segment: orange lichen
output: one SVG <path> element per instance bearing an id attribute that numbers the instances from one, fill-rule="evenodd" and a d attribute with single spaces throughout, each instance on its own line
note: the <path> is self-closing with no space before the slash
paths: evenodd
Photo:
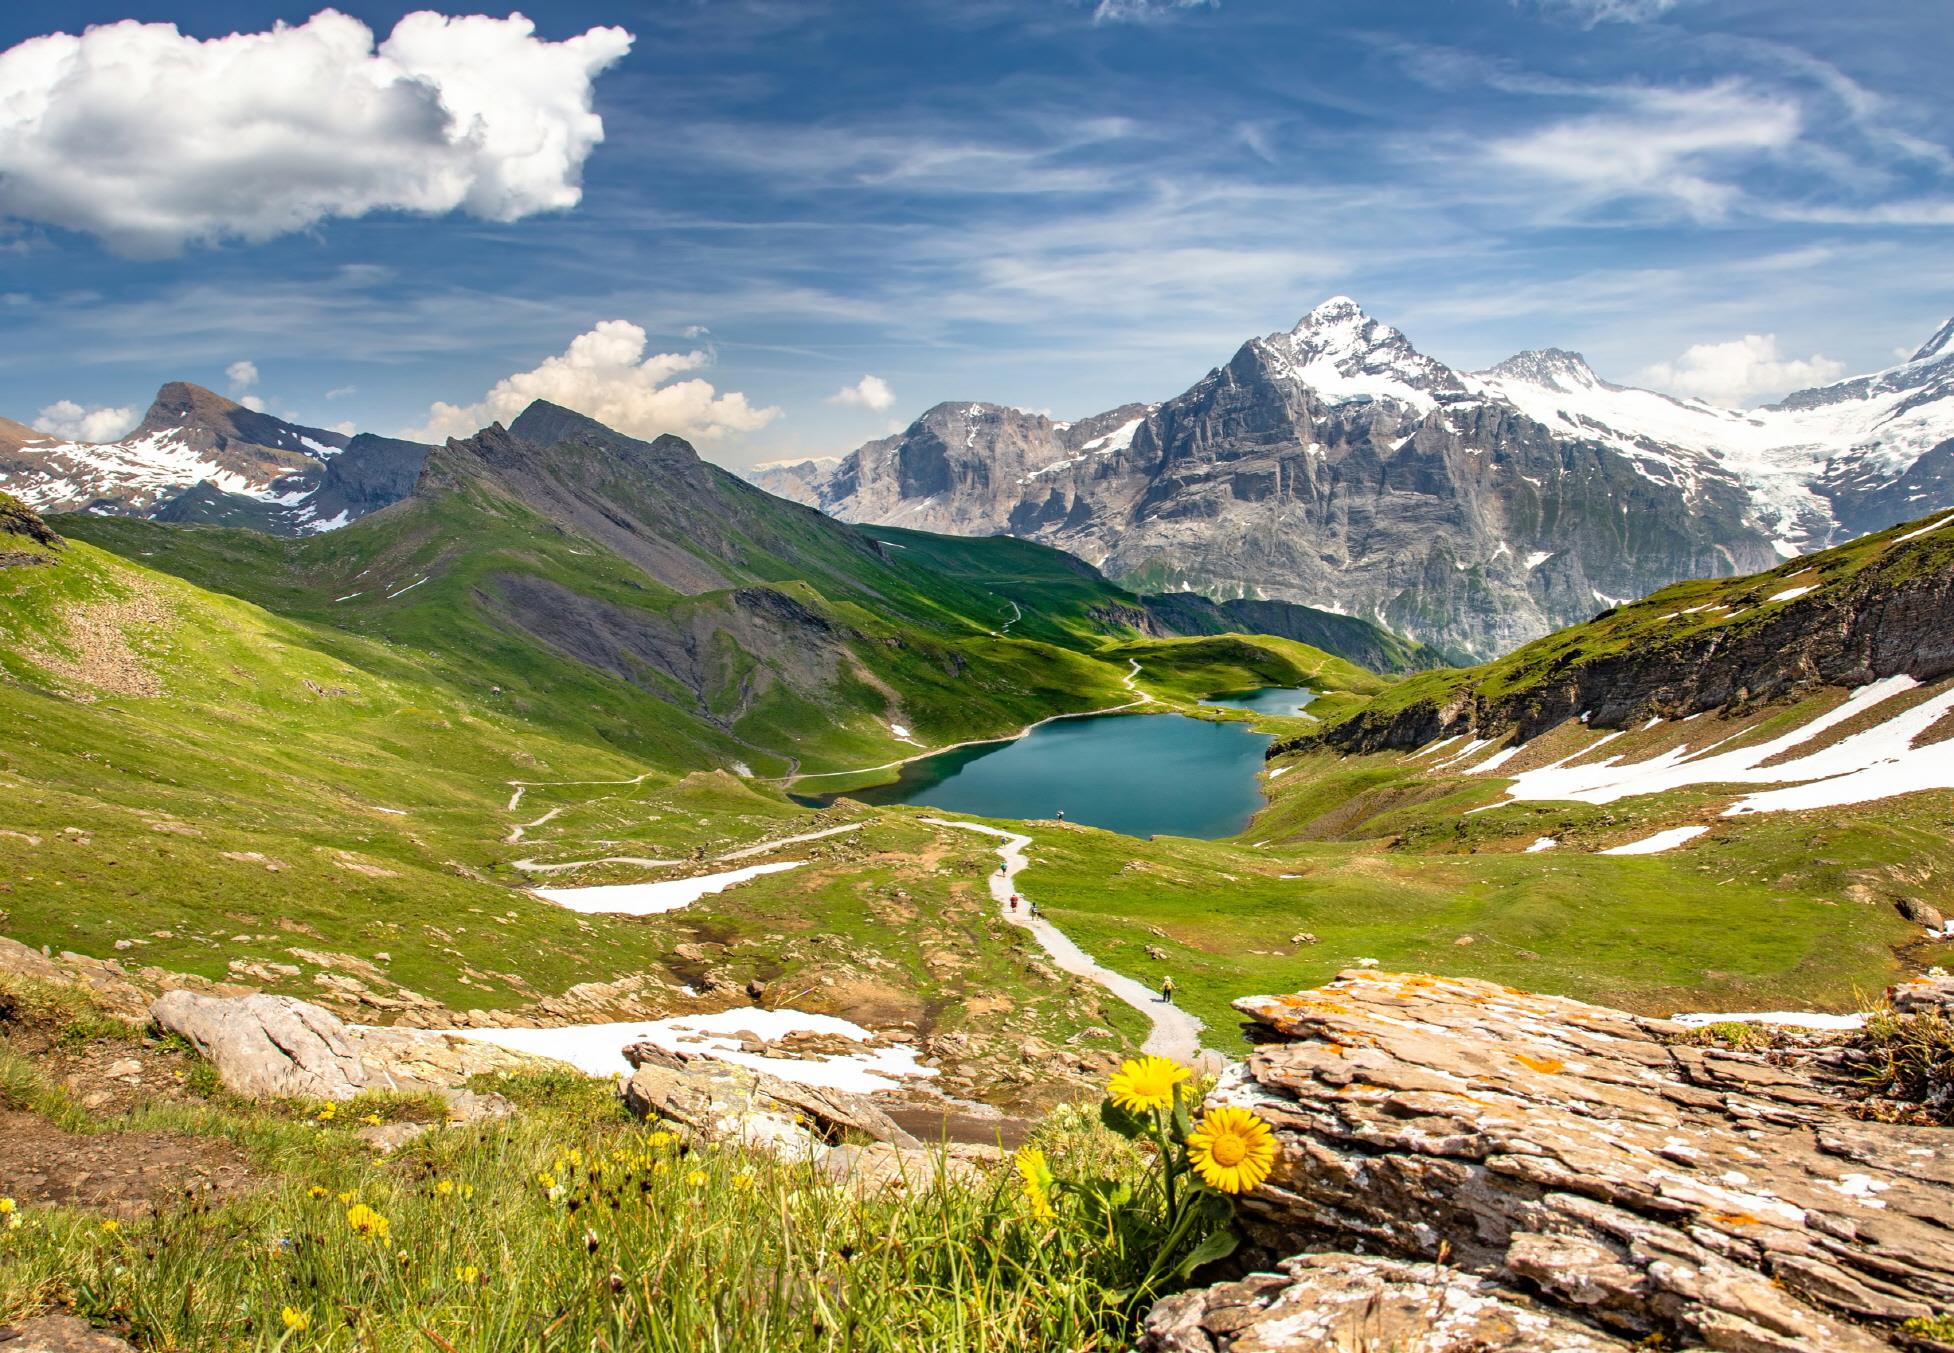
<path id="1" fill-rule="evenodd" d="M 1565 1063 L 1557 1059 L 1546 1057 L 1537 1057 L 1524 1053 L 1515 1053 L 1514 1056 L 1524 1065 L 1537 1072 L 1544 1074 L 1557 1074 L 1565 1070 Z"/>

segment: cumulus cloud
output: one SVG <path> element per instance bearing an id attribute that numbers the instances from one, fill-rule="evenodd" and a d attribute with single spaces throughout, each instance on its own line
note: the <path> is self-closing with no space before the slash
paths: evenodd
<path id="1" fill-rule="evenodd" d="M 1126 22 L 1157 22 L 1171 17 L 1180 12 L 1196 8 L 1217 8 L 1220 0 L 1098 0 L 1093 13 L 1094 24 Z"/>
<path id="2" fill-rule="evenodd" d="M 264 412 L 268 405 L 263 398 L 256 395 L 247 394 L 240 397 L 237 402 L 242 406 L 254 412 Z"/>
<path id="3" fill-rule="evenodd" d="M 509 422 L 538 398 L 581 412 L 620 432 L 645 439 L 668 433 L 695 441 L 714 442 L 728 435 L 759 430 L 782 415 L 778 408 L 754 408 L 740 392 L 719 393 L 703 378 L 674 379 L 710 364 L 711 355 L 702 351 L 645 355 L 649 343 L 644 329 L 625 320 L 608 320 L 576 338 L 563 354 L 549 357 L 534 369 L 503 378 L 478 402 L 465 406 L 436 402 L 425 424 L 402 435 L 425 442 L 468 436 L 491 422 Z"/>
<path id="4" fill-rule="evenodd" d="M 134 407 L 86 407 L 70 400 L 61 400 L 42 409 L 33 421 L 36 429 L 69 441 L 102 442 L 117 440 L 134 429 L 140 421 L 140 413 Z"/>
<path id="5" fill-rule="evenodd" d="M 256 386 L 260 378 L 258 368 L 250 360 L 240 360 L 228 365 L 225 373 L 233 394 L 239 394 Z"/>
<path id="6" fill-rule="evenodd" d="M 1645 382 L 1680 395 L 1699 397 L 1717 404 L 1743 407 L 1767 397 L 1836 380 L 1846 372 L 1845 363 L 1818 354 L 1800 360 L 1781 354 L 1776 335 L 1749 334 L 1731 341 L 1693 345 L 1675 360 L 1652 365 L 1640 375 Z"/>
<path id="7" fill-rule="evenodd" d="M 199 41 L 169 24 L 128 21 L 27 40 L 0 56 L 0 215 L 94 234 L 114 251 L 136 257 L 168 256 L 191 244 L 234 238 L 257 242 L 333 219 L 388 209 L 436 215 L 457 210 L 500 223 L 577 204 L 583 163 L 604 133 L 591 101 L 593 78 L 628 52 L 634 38 L 619 27 L 599 27 L 562 42 L 538 40 L 530 19 L 409 13 L 377 48 L 367 25 L 328 8 L 301 25 Z"/>
<path id="8" fill-rule="evenodd" d="M 885 411 L 894 405 L 896 396 L 887 383 L 880 377 L 866 373 L 857 383 L 844 387 L 828 398 L 827 403 L 838 405 L 863 408 L 878 412 Z"/>

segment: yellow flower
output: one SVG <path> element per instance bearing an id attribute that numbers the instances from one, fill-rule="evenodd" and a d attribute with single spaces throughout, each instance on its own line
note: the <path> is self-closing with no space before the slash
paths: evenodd
<path id="1" fill-rule="evenodd" d="M 390 1225 L 387 1218 L 365 1204 L 354 1204 L 346 1213 L 347 1224 L 355 1233 L 373 1239 L 385 1239 L 389 1237 Z"/>
<path id="2" fill-rule="evenodd" d="M 1255 1188 L 1271 1174 L 1275 1157 L 1275 1143 L 1269 1124 L 1249 1110 L 1224 1105 L 1209 1111 L 1187 1136 L 1188 1159 L 1204 1182 L 1223 1193 L 1238 1194 Z"/>
<path id="3" fill-rule="evenodd" d="M 471 1198 L 475 1192 L 475 1185 L 464 1183 L 461 1187 L 461 1195 L 464 1199 Z"/>
<path id="4" fill-rule="evenodd" d="M 370 1126 L 381 1126 L 383 1119 L 375 1112 L 370 1112 L 362 1117 L 361 1121 Z"/>
<path id="5" fill-rule="evenodd" d="M 441 1196 L 451 1195 L 455 1190 L 455 1185 L 452 1180 L 442 1179 L 435 1184 L 435 1192 Z"/>
<path id="6" fill-rule="evenodd" d="M 1043 1152 L 1039 1148 L 1026 1147 L 1020 1149 L 1015 1156 L 1016 1169 L 1023 1181 L 1023 1190 L 1034 1216 L 1040 1220 L 1052 1220 L 1055 1214 L 1050 1201 L 1050 1191 L 1055 1181 Z"/>
<path id="7" fill-rule="evenodd" d="M 337 1196 L 337 1201 L 343 1205 L 351 1205 L 357 1201 L 357 1194 L 352 1191 L 341 1191 Z"/>
<path id="8" fill-rule="evenodd" d="M 704 1186 L 708 1182 L 709 1178 L 705 1171 L 693 1170 L 687 1177 L 688 1184 L 695 1188 Z"/>
<path id="9" fill-rule="evenodd" d="M 11 1197 L 0 1197 L 0 1216 L 8 1215 L 14 1213 L 17 1207 L 16 1200 Z"/>
<path id="10" fill-rule="evenodd" d="M 651 1148 L 659 1148 L 669 1145 L 674 1139 L 674 1135 L 662 1129 L 651 1134 L 647 1141 Z"/>
<path id="11" fill-rule="evenodd" d="M 331 1103 L 325 1103 L 317 1112 L 316 1117 L 319 1122 L 330 1122 L 336 1117 L 336 1106 Z"/>
<path id="12" fill-rule="evenodd" d="M 113 1234 L 119 1232 L 120 1228 L 119 1222 L 113 1219 L 105 1219 L 101 1224 L 101 1229 L 104 1233 Z"/>
<path id="13" fill-rule="evenodd" d="M 464 1284 L 476 1284 L 480 1277 L 480 1271 L 476 1266 L 463 1264 L 454 1266 L 454 1276 L 457 1281 Z"/>
<path id="14" fill-rule="evenodd" d="M 733 1180 L 735 1187 L 743 1191 L 754 1188 L 754 1178 L 751 1173 L 741 1172 L 735 1176 Z"/>
<path id="15" fill-rule="evenodd" d="M 1108 1091 L 1116 1106 L 1134 1112 L 1172 1109 L 1179 1085 L 1192 1075 L 1189 1069 L 1170 1059 L 1156 1056 L 1146 1056 L 1136 1060 L 1126 1060 L 1109 1081 Z"/>
<path id="16" fill-rule="evenodd" d="M 296 1332 L 303 1331 L 309 1327 L 311 1316 L 307 1313 L 286 1305 L 281 1312 L 281 1319 L 285 1330 Z"/>
<path id="17" fill-rule="evenodd" d="M 546 1172 L 536 1175 L 536 1181 L 545 1191 L 554 1189 L 557 1182 L 553 1175 Z"/>
<path id="18" fill-rule="evenodd" d="M 323 1186 L 313 1185 L 308 1191 L 310 1197 L 314 1199 L 322 1199 L 328 1196 L 330 1191 Z"/>

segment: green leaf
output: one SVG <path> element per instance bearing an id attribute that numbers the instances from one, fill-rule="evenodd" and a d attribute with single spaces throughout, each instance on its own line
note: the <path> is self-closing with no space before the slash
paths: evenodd
<path id="1" fill-rule="evenodd" d="M 1199 1244 L 1182 1259 L 1174 1272 L 1183 1280 L 1189 1279 L 1195 1270 L 1206 1264 L 1226 1258 L 1234 1252 L 1240 1242 L 1232 1227 L 1224 1225 L 1208 1234 Z"/>
<path id="2" fill-rule="evenodd" d="M 1100 1109 L 1100 1118 L 1103 1125 L 1127 1139 L 1137 1139 L 1151 1133 L 1151 1120 L 1147 1117 L 1119 1107 L 1111 1098 L 1103 1100 Z"/>

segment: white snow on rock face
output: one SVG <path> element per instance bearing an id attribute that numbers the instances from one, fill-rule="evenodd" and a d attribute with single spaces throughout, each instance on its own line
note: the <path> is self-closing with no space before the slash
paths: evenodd
<path id="1" fill-rule="evenodd" d="M 801 867 L 806 861 L 788 861 L 749 866 L 740 869 L 670 881 L 574 888 L 550 888 L 534 890 L 536 895 L 579 913 L 641 916 L 664 913 L 684 908 L 704 896 L 717 893 L 756 877 Z"/>
<path id="2" fill-rule="evenodd" d="M 1446 366 L 1416 351 L 1400 331 L 1369 316 L 1349 297 L 1338 296 L 1321 303 L 1289 333 L 1272 335 L 1254 344 L 1275 376 L 1298 382 L 1331 404 L 1373 399 L 1392 400 L 1424 413 L 1436 405 L 1435 392 L 1462 390 L 1458 377 Z"/>
<path id="3" fill-rule="evenodd" d="M 1726 816 L 1844 806 L 1927 789 L 1954 788 L 1954 741 L 1915 746 L 1913 741 L 1954 708 L 1954 689 L 1895 712 L 1870 727 L 1799 756 L 1797 749 L 1833 728 L 1857 718 L 1920 685 L 1902 674 L 1861 687 L 1839 706 L 1776 738 L 1719 752 L 1676 747 L 1643 761 L 1625 761 L 1619 756 L 1572 766 L 1615 733 L 1552 765 L 1513 774 L 1508 802 L 1570 800 L 1597 804 L 1689 786 L 1730 784 L 1781 786 L 1749 793 L 1725 811 Z"/>
<path id="4" fill-rule="evenodd" d="M 772 1045 L 795 1033 L 834 1036 L 865 1044 L 874 1037 L 867 1029 L 838 1017 L 786 1009 L 772 1010 L 749 1007 L 702 1015 L 676 1016 L 661 1020 L 528 1029 L 459 1029 L 440 1032 L 521 1052 L 563 1061 L 593 1076 L 627 1075 L 631 1069 L 623 1055 L 624 1048 L 646 1042 L 669 1051 L 706 1055 L 805 1085 L 863 1094 L 898 1088 L 902 1080 L 934 1077 L 938 1072 L 922 1065 L 910 1047 L 864 1047 L 858 1052 L 798 1057 L 786 1052 L 749 1053 L 742 1045 L 749 1040 Z"/>

